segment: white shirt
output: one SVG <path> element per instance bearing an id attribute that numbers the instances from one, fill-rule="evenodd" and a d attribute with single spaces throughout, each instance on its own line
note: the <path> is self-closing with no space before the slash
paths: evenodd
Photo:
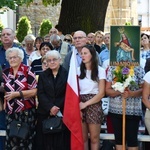
<path id="1" fill-rule="evenodd" d="M 34 51 L 30 54 L 29 59 L 29 61 L 33 62 L 34 60 L 42 58 L 41 57 L 41 55 L 37 52 L 39 51 Z"/>
<path id="2" fill-rule="evenodd" d="M 79 77 L 79 85 L 80 95 L 85 94 L 96 94 L 100 91 L 99 90 L 98 82 L 92 80 L 91 77 L 91 70 L 86 70 L 86 77 L 84 79 L 80 79 Z M 102 67 L 98 66 L 98 76 L 99 80 L 104 79 L 106 79 L 106 75 L 105 71 Z M 78 76 L 80 76 L 80 68 L 78 68 Z"/>
<path id="3" fill-rule="evenodd" d="M 146 59 L 143 59 L 141 56 L 140 61 L 140 66 L 144 69 L 146 61 Z"/>
<path id="4" fill-rule="evenodd" d="M 146 73 L 143 79 L 145 79 L 143 80 L 150 84 L 150 71 Z"/>

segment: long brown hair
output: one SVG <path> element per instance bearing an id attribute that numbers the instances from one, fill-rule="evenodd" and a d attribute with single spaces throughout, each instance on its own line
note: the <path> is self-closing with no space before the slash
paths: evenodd
<path id="1" fill-rule="evenodd" d="M 91 61 L 91 79 L 94 81 L 98 81 L 98 57 L 95 49 L 93 45 L 89 44 L 85 45 L 84 44 L 83 48 L 87 48 L 90 52 L 92 56 Z M 85 63 L 81 62 L 80 69 L 81 73 L 79 77 L 81 79 L 85 78 L 86 76 L 86 70 Z"/>

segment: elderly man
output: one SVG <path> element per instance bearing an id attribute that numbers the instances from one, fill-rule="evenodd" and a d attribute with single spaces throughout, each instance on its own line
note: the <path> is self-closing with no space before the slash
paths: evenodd
<path id="1" fill-rule="evenodd" d="M 58 36 L 60 35 L 54 34 L 50 36 L 50 41 L 53 46 L 55 50 L 59 51 L 59 52 L 61 56 L 62 61 L 63 63 L 65 56 L 69 53 L 67 52 L 71 51 L 71 45 L 68 43 L 64 41 L 62 41 L 60 37 Z"/>
<path id="2" fill-rule="evenodd" d="M 76 53 L 76 57 L 78 65 L 79 68 L 80 65 L 82 60 L 81 56 L 80 52 L 81 54 L 81 50 L 84 45 L 86 45 L 87 40 L 86 35 L 87 34 L 83 31 L 76 31 L 73 36 L 75 49 Z M 69 71 L 70 61 L 72 55 L 72 51 L 67 54 L 63 63 L 63 67 L 67 70 Z"/>
<path id="3" fill-rule="evenodd" d="M 9 48 L 14 47 L 18 47 L 24 51 L 24 55 L 25 53 L 25 51 L 15 43 L 14 42 L 15 36 L 15 32 L 10 28 L 4 28 L 2 31 L 1 35 L 1 39 L 2 45 L 0 47 L 0 64 L 3 70 L 4 69 L 9 67 L 9 65 L 5 57 L 5 51 Z M 23 62 L 24 64 L 28 63 L 26 61 L 26 57 L 25 55 Z"/>
<path id="4" fill-rule="evenodd" d="M 5 69 L 9 67 L 9 63 L 7 61 L 5 57 L 5 51 L 9 48 L 13 47 L 17 47 L 19 46 L 15 43 L 14 42 L 15 37 L 15 33 L 12 29 L 8 28 L 4 28 L 6 29 L 3 29 L 1 35 L 1 39 L 2 45 L 0 47 L 0 64 L 3 70 L 4 69 Z M 0 110 L 0 130 L 4 130 L 5 128 L 5 113 L 3 109 L 1 112 Z M 3 150 L 4 148 L 4 139 L 5 139 L 4 137 L 0 137 L 0 150 Z M 1 92 L 0 91 L 0 97 L 2 102 L 4 98 L 3 96 L 4 96 L 3 94 L 5 93 Z M 23 63 L 26 64 L 26 57 L 24 57 Z M 24 52 L 25 55 L 25 51 L 21 48 Z"/>
<path id="5" fill-rule="evenodd" d="M 78 31 L 76 31 L 73 36 L 75 49 L 74 49 L 76 52 L 77 66 L 78 68 L 80 65 L 82 60 L 81 55 L 81 51 L 83 46 L 87 44 L 87 37 L 85 32 L 80 30 Z M 72 55 L 72 51 L 70 51 L 66 56 L 63 63 L 63 67 L 67 70 L 69 71 L 70 64 L 70 60 Z M 97 58 L 99 62 L 99 60 L 98 53 L 97 54 Z M 100 62 L 99 63 L 100 65 Z"/>

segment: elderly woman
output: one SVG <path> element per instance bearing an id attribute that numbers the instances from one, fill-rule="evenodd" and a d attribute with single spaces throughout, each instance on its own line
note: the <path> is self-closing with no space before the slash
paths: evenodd
<path id="1" fill-rule="evenodd" d="M 54 50 L 52 51 L 48 51 L 46 54 L 46 59 L 48 67 L 48 68 L 39 75 L 38 84 L 38 89 L 37 94 L 39 103 L 37 111 L 37 127 L 36 134 L 37 132 L 36 141 L 36 150 L 61 150 L 61 149 L 65 150 L 69 150 L 70 146 L 69 145 L 69 140 L 70 138 L 68 129 L 65 127 L 64 131 L 56 133 L 50 134 L 44 134 L 42 131 L 42 121 L 48 118 L 49 117 L 53 117 L 59 114 L 63 114 L 65 95 L 68 72 L 60 65 L 61 61 L 61 57 L 58 51 Z"/>
<path id="2" fill-rule="evenodd" d="M 6 52 L 6 58 L 9 62 L 10 68 L 7 69 L 3 71 L 4 88 L 5 92 L 4 101 L 4 106 L 6 113 L 6 127 L 7 125 L 6 134 L 7 132 L 6 137 L 5 149 L 10 150 L 10 149 L 14 149 L 31 150 L 32 148 L 33 139 L 35 131 L 35 101 L 34 96 L 36 95 L 37 89 L 36 90 L 37 85 L 35 75 L 34 73 L 30 71 L 29 67 L 22 64 L 22 61 L 24 57 L 23 51 L 18 48 L 9 48 Z M 20 121 L 28 124 L 29 128 L 29 131 L 28 136 L 26 139 L 22 139 L 15 137 L 11 137 L 9 136 L 10 132 L 10 123 L 14 121 Z"/>
<path id="3" fill-rule="evenodd" d="M 29 35 L 26 35 L 24 39 L 25 43 L 25 54 L 26 52 L 27 65 L 30 65 L 31 61 L 30 63 L 29 58 L 31 54 L 31 53 L 35 51 L 34 43 L 35 41 L 35 36 L 31 34 L 27 34 Z"/>

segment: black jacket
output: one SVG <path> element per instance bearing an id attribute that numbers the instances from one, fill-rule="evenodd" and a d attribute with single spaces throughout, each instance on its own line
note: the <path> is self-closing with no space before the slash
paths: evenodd
<path id="1" fill-rule="evenodd" d="M 48 69 L 43 72 L 39 75 L 37 93 L 39 103 L 38 108 L 38 113 L 45 115 L 49 115 L 50 113 L 50 109 L 54 106 L 55 106 L 59 107 L 61 112 L 63 113 L 64 104 L 66 88 L 68 74 L 66 70 L 61 66 L 60 67 L 56 78 L 54 79 L 51 69 Z"/>

